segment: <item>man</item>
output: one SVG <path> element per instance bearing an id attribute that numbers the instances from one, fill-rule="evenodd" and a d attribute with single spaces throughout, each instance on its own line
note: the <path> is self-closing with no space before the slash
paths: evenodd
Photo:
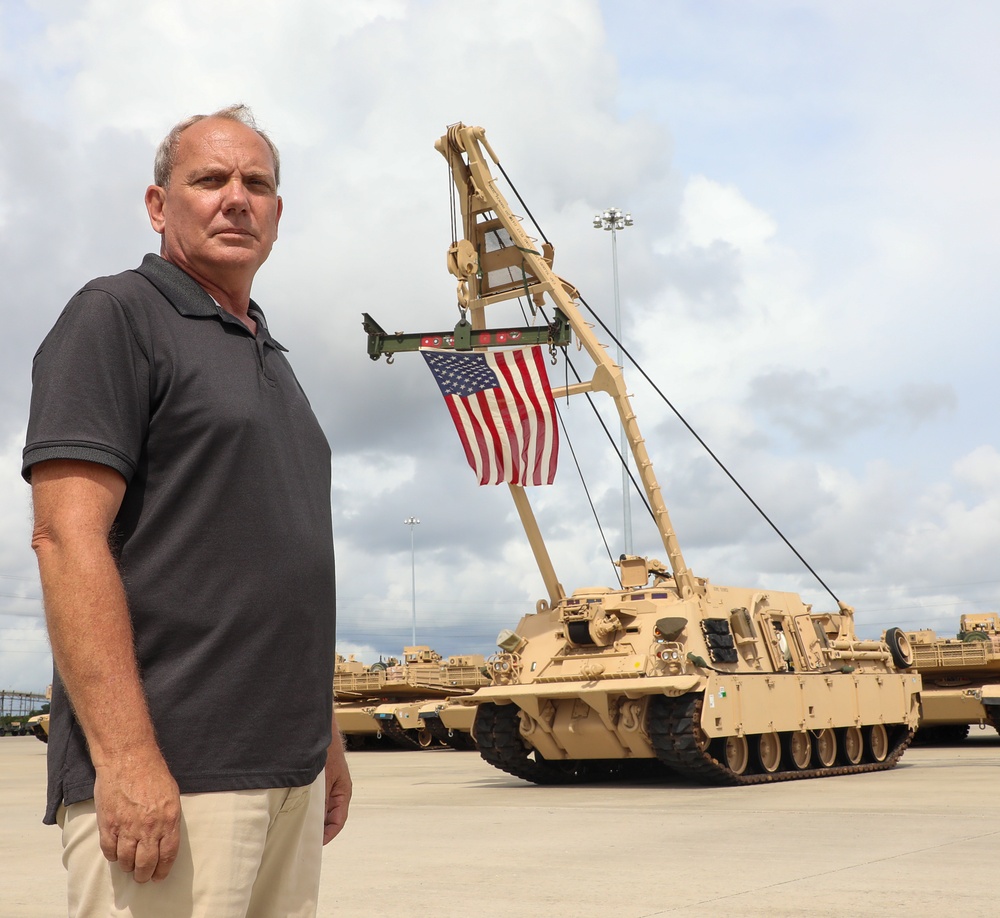
<path id="1" fill-rule="evenodd" d="M 56 672 L 51 710 L 47 822 L 62 825 L 71 915 L 284 917 L 315 914 L 321 850 L 345 822 L 352 786 L 333 715 L 334 597 L 329 445 L 259 307 L 249 298 L 253 280 L 276 240 L 281 211 L 278 152 L 243 105 L 177 124 L 161 145 L 145 201 L 152 227 L 161 237 L 160 256 L 148 255 L 136 270 L 92 281 L 74 296 L 37 352 L 23 473 L 33 486 L 34 539 Z"/>

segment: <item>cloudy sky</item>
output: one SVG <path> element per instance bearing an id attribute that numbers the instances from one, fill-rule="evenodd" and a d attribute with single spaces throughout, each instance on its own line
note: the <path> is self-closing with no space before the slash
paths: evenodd
<path id="1" fill-rule="evenodd" d="M 996 53 L 1000 7 L 981 2 L 782 0 L 509 0 L 503 4 L 449 0 L 168 0 L 5 0 L 0 6 L 0 273 L 4 288 L 0 390 L 0 688 L 43 690 L 51 669 L 30 536 L 29 493 L 19 476 L 33 352 L 69 296 L 90 277 L 131 268 L 158 245 L 141 204 L 155 145 L 175 120 L 237 101 L 248 102 L 282 149 L 284 214 L 280 239 L 253 290 L 295 367 L 333 444 L 341 649 L 369 660 L 399 652 L 411 637 L 410 515 L 421 519 L 415 531 L 417 638 L 445 653 L 490 652 L 498 629 L 511 626 L 545 594 L 504 488 L 477 488 L 431 378 L 417 357 L 400 357 L 392 366 L 368 361 L 359 316 L 367 310 L 388 330 L 438 330 L 455 324 L 454 283 L 443 267 L 450 231 L 447 175 L 433 143 L 453 121 L 483 125 L 508 174 L 557 251 L 555 266 L 609 325 L 614 314 L 610 234 L 593 230 L 593 214 L 612 205 L 631 211 L 636 224 L 618 235 L 625 346 L 838 597 L 855 606 L 864 636 L 894 624 L 955 632 L 959 613 L 1000 608 L 1000 458 L 996 403 L 1000 330 L 1000 60 Z M 822 609 L 833 602 L 636 372 L 627 372 L 635 407 L 689 567 L 720 584 L 795 590 Z M 560 579 L 567 588 L 613 582 L 613 572 L 577 474 L 565 449 L 556 486 L 531 492 Z M 613 554 L 622 551 L 620 473 L 585 401 L 562 409 Z M 663 558 L 663 547 L 633 502 L 636 550 Z"/>

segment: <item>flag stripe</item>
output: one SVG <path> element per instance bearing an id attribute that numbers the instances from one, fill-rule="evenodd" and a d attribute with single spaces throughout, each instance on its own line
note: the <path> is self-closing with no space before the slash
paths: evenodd
<path id="1" fill-rule="evenodd" d="M 465 452 L 467 460 L 478 476 L 482 485 L 482 474 L 481 449 L 478 443 L 475 448 L 471 442 L 475 434 L 467 420 L 467 412 L 463 400 L 449 395 L 445 401 L 454 422 Z"/>
<path id="2" fill-rule="evenodd" d="M 466 426 L 475 449 L 478 475 L 481 484 L 491 483 L 491 473 L 492 438 L 482 421 L 478 404 L 472 399 L 460 399 Z"/>
<path id="3" fill-rule="evenodd" d="M 503 469 L 509 467 L 510 457 L 509 447 L 502 433 L 503 425 L 498 423 L 500 412 L 497 405 L 496 390 L 487 392 L 479 392 L 468 401 L 483 430 L 489 451 L 488 456 L 496 462 L 493 474 L 489 479 L 489 483 L 498 483 L 502 480 L 501 475 Z"/>

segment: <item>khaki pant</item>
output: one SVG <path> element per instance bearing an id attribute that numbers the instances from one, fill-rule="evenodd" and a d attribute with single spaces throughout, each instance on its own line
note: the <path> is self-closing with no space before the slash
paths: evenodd
<path id="1" fill-rule="evenodd" d="M 325 796 L 324 774 L 310 787 L 193 794 L 181 796 L 180 847 L 178 857 L 165 881 L 139 884 L 101 853 L 93 799 L 59 810 L 59 823 L 63 830 L 63 862 L 68 872 L 69 918 L 315 918 L 320 874 Z"/>

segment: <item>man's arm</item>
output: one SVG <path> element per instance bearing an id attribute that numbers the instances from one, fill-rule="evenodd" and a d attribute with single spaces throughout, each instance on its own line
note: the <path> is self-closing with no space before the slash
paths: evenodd
<path id="1" fill-rule="evenodd" d="M 325 771 L 326 781 L 326 805 L 323 844 L 329 843 L 342 829 L 347 819 L 349 805 L 352 794 L 352 782 L 346 759 L 344 741 L 336 722 L 336 718 L 334 713 L 332 724 L 332 741 L 328 751 Z"/>
<path id="2" fill-rule="evenodd" d="M 34 523 L 32 542 L 39 565 L 47 623 L 55 664 L 85 735 L 96 772 L 95 799 L 102 852 L 109 861 L 115 861 L 138 882 L 165 879 L 178 853 L 180 804 L 178 790 L 158 747 L 137 667 L 131 623 L 121 579 L 109 547 L 109 533 L 125 492 L 125 481 L 117 471 L 96 463 L 51 459 L 34 465 L 31 471 Z"/>

